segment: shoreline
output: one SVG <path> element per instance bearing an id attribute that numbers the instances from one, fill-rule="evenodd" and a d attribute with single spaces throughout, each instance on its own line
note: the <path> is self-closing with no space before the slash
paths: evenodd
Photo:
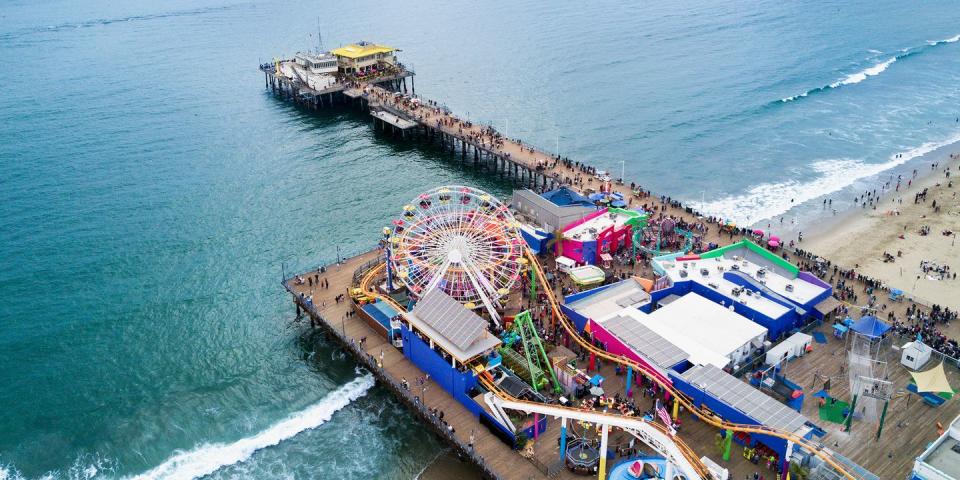
<path id="1" fill-rule="evenodd" d="M 956 184 L 960 160 L 960 143 L 953 143 L 922 156 L 926 168 L 918 168 L 918 174 L 909 188 L 884 192 L 875 208 L 850 208 L 809 229 L 802 243 L 798 243 L 797 247 L 829 260 L 835 264 L 879 280 L 890 287 L 903 290 L 906 296 L 919 303 L 947 306 L 953 309 L 960 309 L 960 296 L 956 295 L 959 279 L 933 280 L 921 270 L 921 261 L 930 261 L 949 266 L 951 274 L 960 263 L 960 247 L 956 247 L 956 238 L 960 224 L 960 198 L 956 195 L 960 187 Z M 927 200 L 914 203 L 913 196 L 928 189 Z M 922 226 L 929 226 L 929 234 L 921 235 L 919 231 Z M 892 254 L 892 261 L 884 261 L 884 253 Z M 935 212 L 932 205 L 934 201 L 941 207 L 939 212 Z M 948 237 L 941 233 L 949 229 L 955 233 Z M 938 163 L 936 169 L 929 169 L 931 163 Z M 945 174 L 947 168 L 951 174 L 948 180 Z M 908 171 L 914 167 L 910 161 Z M 953 188 L 947 187 L 953 180 Z"/>
<path id="2" fill-rule="evenodd" d="M 799 232 L 803 232 L 805 243 L 816 238 L 827 236 L 838 226 L 864 213 L 863 209 L 851 203 L 849 198 L 868 190 L 880 190 L 880 206 L 893 195 L 898 196 L 904 195 L 905 189 L 901 188 L 900 192 L 895 191 L 895 179 L 889 189 L 884 188 L 886 178 L 893 178 L 901 174 L 903 178 L 903 188 L 912 176 L 912 171 L 917 169 L 917 175 L 910 190 L 918 185 L 930 186 L 930 178 L 935 176 L 942 167 L 955 160 L 949 156 L 960 152 L 960 139 L 925 153 L 873 176 L 858 180 L 836 192 L 826 194 L 796 205 L 779 215 L 762 219 L 749 225 L 750 228 L 760 228 L 766 231 L 771 230 L 787 242 L 792 239 L 796 241 Z M 816 202 L 831 198 L 837 203 L 836 214 L 830 215 L 832 207 L 823 208 Z M 936 171 L 929 168 L 932 163 L 938 163 L 940 167 Z M 778 217 L 785 220 L 782 225 L 777 222 Z"/>

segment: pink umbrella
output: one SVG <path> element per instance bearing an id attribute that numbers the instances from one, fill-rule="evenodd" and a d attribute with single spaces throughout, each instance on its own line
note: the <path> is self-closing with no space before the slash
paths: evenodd
<path id="1" fill-rule="evenodd" d="M 767 244 L 771 247 L 779 247 L 780 243 L 778 240 L 770 240 Z"/>
<path id="2" fill-rule="evenodd" d="M 779 242 L 780 240 L 780 238 L 779 237 L 775 235 L 771 235 L 770 238 L 771 241 L 775 241 Z"/>
<path id="3" fill-rule="evenodd" d="M 765 232 L 761 229 L 756 229 L 753 231 L 754 235 L 763 235 L 764 233 Z"/>

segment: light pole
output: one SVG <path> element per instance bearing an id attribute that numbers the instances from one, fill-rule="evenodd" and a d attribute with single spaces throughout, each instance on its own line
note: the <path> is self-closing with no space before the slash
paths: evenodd
<path id="1" fill-rule="evenodd" d="M 705 190 L 702 190 L 701 193 L 701 203 L 700 214 L 703 215 L 704 215 L 705 194 Z"/>
<path id="2" fill-rule="evenodd" d="M 621 184 L 625 184 L 625 161 L 621 159 L 621 173 L 620 182 Z"/>

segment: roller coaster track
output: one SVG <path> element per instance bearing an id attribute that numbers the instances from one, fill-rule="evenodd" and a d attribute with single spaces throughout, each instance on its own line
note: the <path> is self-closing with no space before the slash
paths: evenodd
<path id="1" fill-rule="evenodd" d="M 645 373 L 647 377 L 655 382 L 662 388 L 669 392 L 687 410 L 694 414 L 702 421 L 717 428 L 738 432 L 766 435 L 786 440 L 804 448 L 812 453 L 835 469 L 838 473 L 848 480 L 864 480 L 864 477 L 858 476 L 851 472 L 828 452 L 823 450 L 820 446 L 794 433 L 759 425 L 751 425 L 728 422 L 702 410 L 685 394 L 677 389 L 671 384 L 663 381 L 651 372 L 649 367 L 620 356 L 615 356 L 594 346 L 583 338 L 561 310 L 552 288 L 543 288 L 550 302 L 553 314 L 560 322 L 562 326 L 575 341 L 585 349 L 600 358 L 631 367 L 636 371 Z M 546 278 L 538 259 L 527 250 L 526 254 L 537 275 L 542 279 Z"/>
<path id="2" fill-rule="evenodd" d="M 680 467 L 688 476 L 691 471 L 696 473 L 700 479 L 708 480 L 713 478 L 709 470 L 692 449 L 678 437 L 670 434 L 664 426 L 635 417 L 605 413 L 556 405 L 550 405 L 518 399 L 503 390 L 486 376 L 480 375 L 480 382 L 489 392 L 495 395 L 504 408 L 547 414 L 551 416 L 575 419 L 585 419 L 593 423 L 597 422 L 639 432 L 644 432 L 662 445 L 649 445 Z M 682 458 L 676 458 L 675 453 L 679 453 Z M 650 434 L 650 430 L 655 431 L 654 436 Z M 673 446 L 677 452 L 673 452 Z"/>
<path id="3" fill-rule="evenodd" d="M 662 380 L 649 367 L 621 356 L 615 356 L 593 345 L 584 339 L 563 312 L 538 259 L 527 249 L 525 253 L 536 274 L 548 287 L 542 289 L 548 298 L 553 316 L 568 333 L 570 337 L 584 349 L 599 358 L 633 368 L 637 372 L 642 373 L 669 393 L 688 411 L 705 423 L 720 429 L 724 429 L 736 432 L 765 435 L 786 440 L 807 450 L 828 464 L 846 480 L 865 480 L 867 479 L 852 472 L 830 453 L 814 443 L 794 433 L 760 425 L 741 424 L 729 422 L 703 410 L 688 396 L 669 383 Z M 385 263 L 380 263 L 365 274 L 360 283 L 361 289 L 367 294 L 381 299 L 402 312 L 407 310 L 388 296 L 379 294 L 371 285 L 372 281 L 385 269 Z M 692 450 L 677 437 L 672 438 L 688 460 L 706 479 L 712 478 L 706 467 Z M 529 403 L 533 411 L 539 403 L 516 399 L 481 375 L 481 383 L 495 395 L 510 402 Z M 583 411 L 567 407 L 558 408 L 568 408 L 574 413 Z"/>
<path id="4" fill-rule="evenodd" d="M 586 412 L 581 409 L 553 405 L 547 406 L 540 403 L 518 399 L 502 389 L 486 376 L 482 374 L 479 378 L 481 384 L 501 401 L 507 404 L 506 408 L 519 409 L 530 412 L 535 411 L 539 412 L 545 408 L 550 408 L 553 413 L 566 412 L 566 418 L 579 418 Z M 665 427 L 633 417 L 605 413 L 589 412 L 610 419 L 607 423 L 638 431 L 651 428 L 666 436 L 670 436 Z M 380 263 L 369 270 L 363 277 L 359 286 L 366 295 L 376 297 L 392 306 L 399 311 L 407 310 L 390 297 L 379 293 L 371 286 L 374 280 L 385 270 L 386 263 Z M 711 479 L 712 475 L 694 451 L 678 437 L 673 436 L 669 438 L 680 453 L 690 469 L 694 470 L 702 479 Z M 669 449 L 661 448 L 661 453 L 669 453 Z M 671 459 L 676 463 L 683 463 L 675 459 Z"/>

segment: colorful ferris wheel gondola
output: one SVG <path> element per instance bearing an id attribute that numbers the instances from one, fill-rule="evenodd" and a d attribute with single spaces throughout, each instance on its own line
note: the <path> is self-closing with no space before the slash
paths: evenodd
<path id="1" fill-rule="evenodd" d="M 489 193 L 466 186 L 448 186 L 434 189 L 419 195 L 408 205 L 404 207 L 400 219 L 394 220 L 392 233 L 388 241 L 389 270 L 404 284 L 415 297 L 420 297 L 437 287 L 466 306 L 484 307 L 495 321 L 500 322 L 495 306 L 499 304 L 499 299 L 508 294 L 520 275 L 523 243 L 519 230 L 519 224 L 512 216 L 506 206 Z"/>

